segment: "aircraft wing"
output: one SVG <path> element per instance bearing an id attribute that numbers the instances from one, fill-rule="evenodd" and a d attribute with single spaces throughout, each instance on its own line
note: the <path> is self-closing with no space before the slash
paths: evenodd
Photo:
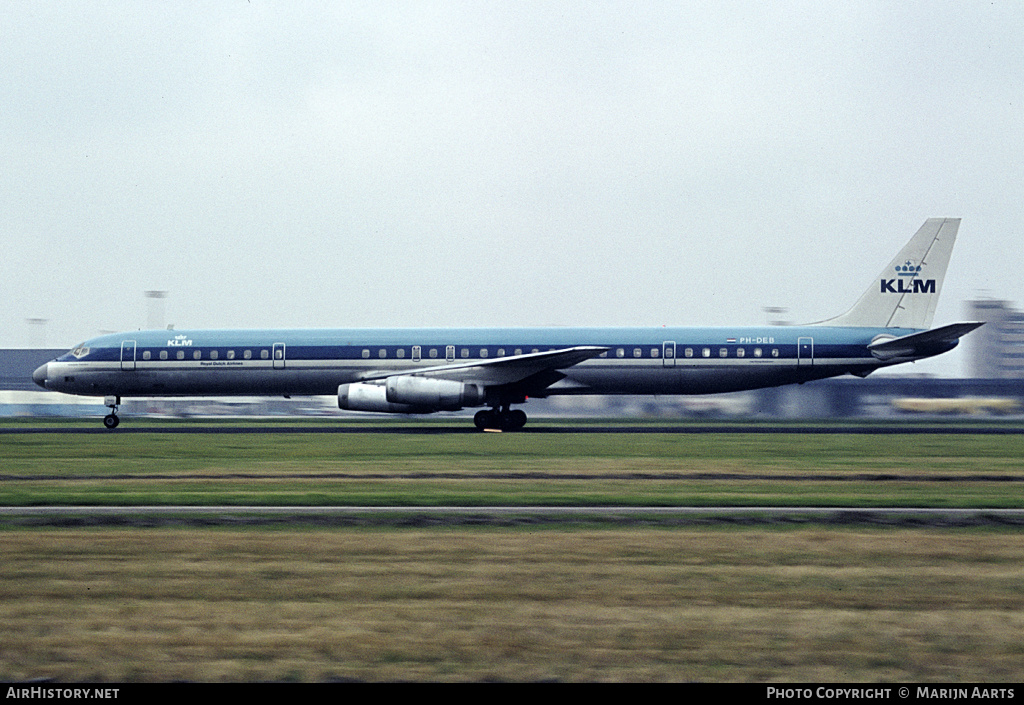
<path id="1" fill-rule="evenodd" d="M 982 326 L 985 322 L 966 322 L 952 324 L 938 328 L 919 332 L 895 338 L 882 339 L 869 344 L 868 348 L 872 355 L 880 360 L 887 361 L 898 358 L 913 358 L 943 352 L 956 345 L 960 337 Z"/>
<path id="2" fill-rule="evenodd" d="M 609 348 L 596 346 L 578 346 L 562 349 L 462 363 L 452 363 L 403 371 L 373 371 L 360 376 L 360 381 L 378 380 L 396 376 L 417 376 L 477 383 L 487 386 L 497 386 L 517 383 L 543 373 L 551 373 L 570 367 L 607 352 Z"/>

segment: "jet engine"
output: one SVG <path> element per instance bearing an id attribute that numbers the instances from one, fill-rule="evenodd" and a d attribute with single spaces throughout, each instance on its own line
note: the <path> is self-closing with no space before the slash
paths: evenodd
<path id="1" fill-rule="evenodd" d="M 401 413 L 430 413 L 431 409 L 416 409 L 408 405 L 391 403 L 387 401 L 385 388 L 382 384 L 352 383 L 338 386 L 338 407 L 344 410 Z"/>
<path id="2" fill-rule="evenodd" d="M 428 413 L 441 410 L 454 411 L 469 406 L 479 406 L 485 404 L 485 391 L 482 385 L 449 380 L 400 375 L 386 378 L 383 383 L 352 383 L 339 386 L 338 393 L 339 408 L 347 410 L 370 411 L 397 413 Z"/>
<path id="3" fill-rule="evenodd" d="M 419 406 L 429 406 L 441 410 L 457 410 L 467 406 L 477 406 L 484 403 L 484 389 L 482 385 L 446 380 L 402 375 L 387 378 L 385 382 L 386 397 L 389 402 Z"/>

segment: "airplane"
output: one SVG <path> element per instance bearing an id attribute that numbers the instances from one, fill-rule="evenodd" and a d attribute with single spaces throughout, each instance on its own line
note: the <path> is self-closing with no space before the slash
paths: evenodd
<path id="1" fill-rule="evenodd" d="M 118 407 L 124 397 L 337 395 L 339 409 L 397 414 L 420 414 L 480 407 L 473 420 L 480 430 L 518 430 L 528 422 L 526 412 L 511 406 L 554 395 L 659 395 L 720 393 L 799 383 L 847 374 L 864 377 L 883 367 L 924 359 L 949 351 L 984 322 L 965 322 L 930 328 L 960 221 L 956 218 L 930 218 L 846 313 L 818 323 L 781 327 L 531 328 L 232 330 L 152 330 L 103 335 L 84 342 L 33 372 L 33 380 L 44 389 L 78 395 L 101 396 L 111 411 L 103 420 L 109 430 L 119 426 Z"/>

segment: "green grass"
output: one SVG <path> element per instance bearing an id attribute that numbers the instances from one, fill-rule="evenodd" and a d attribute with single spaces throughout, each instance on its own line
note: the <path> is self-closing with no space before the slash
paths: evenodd
<path id="1" fill-rule="evenodd" d="M 710 431 L 706 433 L 496 434 L 279 433 L 261 434 L 41 434 L 0 436 L 0 505 L 358 505 L 482 505 L 769 506 L 823 506 L 858 507 L 896 506 L 1024 508 L 1024 435 L 982 435 L 730 434 Z"/>

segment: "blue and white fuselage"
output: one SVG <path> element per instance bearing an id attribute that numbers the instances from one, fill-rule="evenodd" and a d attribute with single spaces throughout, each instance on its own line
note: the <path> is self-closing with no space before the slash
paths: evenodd
<path id="1" fill-rule="evenodd" d="M 866 347 L 880 335 L 898 337 L 916 332 L 910 329 L 791 327 L 758 328 L 610 328 L 242 330 L 142 331 L 103 336 L 89 340 L 46 366 L 46 388 L 67 393 L 98 396 L 295 395 L 334 395 L 339 385 L 413 372 L 431 366 L 478 365 L 499 359 L 582 348 L 599 348 L 592 357 L 559 371 L 561 379 L 529 390 L 528 397 L 555 394 L 705 394 L 788 384 L 849 373 L 864 375 L 883 365 Z M 472 367 L 463 376 L 470 380 Z"/>
<path id="2" fill-rule="evenodd" d="M 515 428 L 526 422 L 525 413 L 508 408 L 531 397 L 573 394 L 707 394 L 790 384 L 847 374 L 865 376 L 880 367 L 929 357 L 953 349 L 961 336 L 981 323 L 965 323 L 928 329 L 959 220 L 931 219 L 917 234 L 853 309 L 842 316 L 820 324 L 788 327 L 650 328 L 523 328 L 138 331 L 95 337 L 35 371 L 33 378 L 43 388 L 73 394 L 103 396 L 114 409 L 122 397 L 225 395 L 337 395 L 342 409 L 399 413 L 424 413 L 473 407 L 492 407 L 477 414 L 477 426 Z M 106 425 L 116 427 L 118 418 L 112 412 Z"/>

